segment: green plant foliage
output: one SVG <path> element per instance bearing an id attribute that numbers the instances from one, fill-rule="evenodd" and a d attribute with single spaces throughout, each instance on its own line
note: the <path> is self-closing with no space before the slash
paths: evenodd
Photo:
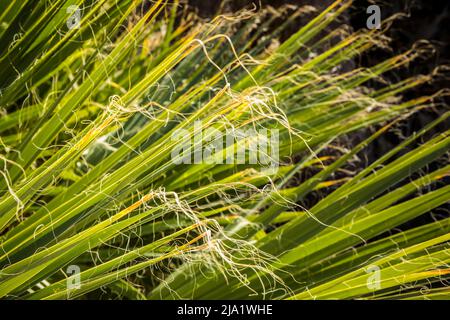
<path id="1" fill-rule="evenodd" d="M 351 1 L 338 0 L 321 13 L 307 7 L 245 11 L 205 21 L 188 12 L 177 2 L 153 1 L 148 9 L 140 0 L 26 0 L 0 2 L 0 297 L 6 299 L 60 299 L 113 298 L 136 299 L 419 299 L 448 298 L 450 221 L 448 215 L 424 225 L 388 232 L 447 203 L 450 189 L 444 182 L 448 174 L 449 131 L 430 136 L 439 123 L 448 122 L 449 111 L 361 170 L 349 172 L 348 168 L 371 143 L 415 111 L 429 107 L 444 108 L 433 101 L 445 91 L 411 100 L 403 98 L 401 93 L 432 79 L 434 75 L 422 75 L 388 84 L 382 74 L 402 67 L 431 49 L 424 43 L 369 68 L 348 68 L 348 62 L 374 47 L 389 47 L 389 41 L 383 33 L 390 21 L 385 21 L 382 30 L 364 30 L 353 32 L 340 23 L 340 15 L 351 6 Z M 179 144 L 172 135 L 184 128 L 185 139 L 195 139 L 197 121 L 201 121 L 201 131 L 260 128 L 279 131 L 279 170 L 269 170 L 262 164 L 224 164 L 211 161 L 193 164 L 175 164 L 171 153 Z M 375 126 L 380 129 L 354 147 L 345 150 L 339 147 L 342 137 Z M 79 266 L 80 287 L 68 287 L 67 266 Z M 308 13 L 315 18 L 286 38 L 298 17 Z M 73 13 L 67 10 L 71 5 L 81 8 L 79 25 L 73 28 L 67 23 Z M 369 268 L 375 266 L 379 269 L 377 287 L 368 286 Z M 209 161 L 223 155 L 224 150 L 209 155 Z M 234 154 L 239 146 L 237 141 L 227 150 Z M 434 170 L 423 170 L 436 161 L 440 165 Z M 311 196 L 319 199 L 308 205 Z M 367 82 L 378 82 L 375 89 Z"/>

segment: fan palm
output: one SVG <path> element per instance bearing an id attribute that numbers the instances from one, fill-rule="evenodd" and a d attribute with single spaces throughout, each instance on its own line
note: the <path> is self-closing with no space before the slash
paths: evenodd
<path id="1" fill-rule="evenodd" d="M 339 23 L 339 16 L 350 7 L 352 1 L 338 0 L 285 40 L 285 33 L 294 26 L 297 18 L 314 10 L 310 7 L 272 9 L 219 16 L 208 23 L 168 2 L 157 0 L 147 9 L 140 0 L 64 0 L 46 1 L 26 0 L 0 3 L 1 88 L 0 153 L 0 297 L 7 299 L 54 299 L 116 297 L 131 299 L 263 299 L 448 298 L 450 219 L 444 214 L 430 222 L 394 232 L 390 231 L 447 203 L 450 189 L 445 180 L 448 176 L 449 131 L 430 135 L 439 124 L 448 122 L 448 111 L 362 170 L 348 170 L 365 148 L 409 115 L 424 108 L 445 109 L 433 102 L 446 91 L 408 101 L 401 93 L 432 79 L 433 75 L 421 75 L 391 83 L 382 80 L 383 74 L 404 66 L 430 49 L 425 43 L 368 68 L 348 68 L 348 62 L 373 47 L 388 47 L 388 40 L 380 30 L 351 31 Z M 207 153 L 202 163 L 175 163 L 173 153 L 182 141 L 173 138 L 176 132 L 183 132 L 183 142 L 195 141 L 200 131 L 210 140 L 213 133 L 231 130 L 263 129 L 278 135 L 276 171 L 262 163 L 220 163 L 224 152 L 233 154 L 255 136 L 235 141 L 225 149 Z M 360 143 L 341 148 L 343 137 L 367 128 L 378 128 Z M 73 265 L 80 269 L 78 286 L 71 287 L 75 276 L 67 273 Z M 369 81 L 380 80 L 376 88 L 366 86 Z M 438 163 L 435 170 L 424 170 L 430 163 Z"/>

